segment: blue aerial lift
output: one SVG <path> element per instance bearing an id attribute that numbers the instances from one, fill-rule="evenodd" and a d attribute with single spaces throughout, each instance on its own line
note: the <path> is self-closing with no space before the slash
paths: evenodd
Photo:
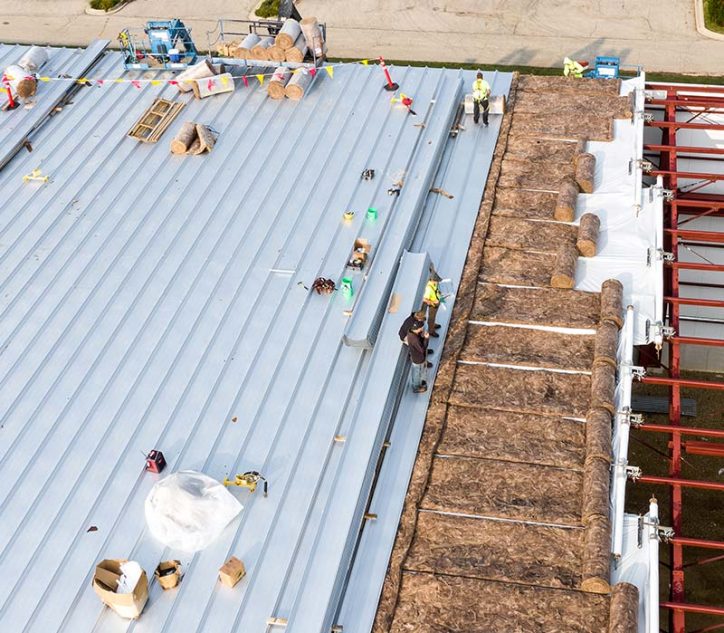
<path id="1" fill-rule="evenodd" d="M 594 67 L 584 75 L 591 78 L 606 79 L 615 79 L 619 78 L 620 70 L 620 58 L 611 56 L 597 56 L 594 63 Z"/>
<path id="2" fill-rule="evenodd" d="M 145 37 L 138 37 L 128 29 L 124 29 L 118 36 L 124 55 L 124 66 L 128 69 L 150 69 L 163 68 L 173 70 L 182 70 L 194 64 L 198 57 L 198 52 L 191 36 L 190 31 L 180 19 L 148 21 L 144 29 Z"/>

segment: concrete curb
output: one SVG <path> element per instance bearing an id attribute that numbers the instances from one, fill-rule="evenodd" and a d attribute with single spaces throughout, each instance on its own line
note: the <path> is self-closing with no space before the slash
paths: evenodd
<path id="1" fill-rule="evenodd" d="M 85 15 L 96 16 L 107 16 L 112 15 L 119 12 L 129 4 L 133 0 L 126 0 L 108 11 L 94 9 L 89 6 L 84 9 Z"/>
<path id="2" fill-rule="evenodd" d="M 704 15 L 703 0 L 694 0 L 696 26 L 697 32 L 703 36 L 716 40 L 724 41 L 724 34 L 717 33 L 706 28 L 705 23 Z"/>

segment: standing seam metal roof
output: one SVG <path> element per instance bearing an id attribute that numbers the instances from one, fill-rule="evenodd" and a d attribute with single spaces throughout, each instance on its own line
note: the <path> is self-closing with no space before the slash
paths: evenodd
<path id="1" fill-rule="evenodd" d="M 0 212 L 0 434 L 0 626 L 5 630 L 264 631 L 268 617 L 290 611 L 306 572 L 326 554 L 312 545 L 345 447 L 332 439 L 349 433 L 372 354 L 340 344 L 345 323 L 342 299 L 317 297 L 302 288 L 320 274 L 339 279 L 354 239 L 361 234 L 377 243 L 376 226 L 364 223 L 364 209 L 376 204 L 382 218 L 393 202 L 385 193 L 421 134 L 402 109 L 391 107 L 374 70 L 360 65 L 336 68 L 334 79 L 319 76 L 311 93 L 300 103 L 269 101 L 265 90 L 240 87 L 234 94 L 189 102 L 158 145 L 140 144 L 125 135 L 156 94 L 174 98 L 174 87 L 88 86 L 32 136 L 33 153 L 21 152 L 0 173 L 7 202 Z M 246 508 L 214 544 L 194 556 L 166 549 L 146 532 L 142 504 L 156 477 L 142 471 L 142 451 L 163 449 L 171 469 L 194 468 L 218 478 L 243 470 L 258 469 L 271 481 L 269 499 L 234 490 Z M 163 592 L 153 583 L 149 603 L 139 621 L 126 622 L 101 605 L 89 586 L 95 562 L 106 557 L 133 558 L 151 573 L 160 559 L 180 558 L 187 572 L 177 591 Z M 442 259 L 443 251 L 454 251 L 462 269 L 469 232 L 434 233 L 433 226 L 452 227 L 446 212 L 470 201 L 474 221 L 486 171 L 450 207 L 432 198 L 420 223 L 430 239 L 419 245 Z M 204 123 L 221 133 L 216 147 L 208 157 L 169 156 L 167 141 L 186 119 Z M 427 104 L 458 71 L 398 67 L 395 79 L 421 104 Z M 243 559 L 250 574 L 235 591 L 217 585 L 217 569 L 231 553 Z M 90 75 L 111 78 L 123 74 L 119 53 L 108 53 Z M 36 166 L 52 180 L 46 185 L 21 181 Z M 472 156 L 481 128 L 459 145 Z M 462 189 L 469 174 L 456 174 L 448 190 Z M 359 181 L 364 167 L 377 169 L 374 182 Z M 341 222 L 343 210 L 357 210 L 353 223 Z M 501 76 L 500 91 L 506 91 L 511 76 Z M 485 151 L 492 154 L 494 135 L 489 134 Z"/>

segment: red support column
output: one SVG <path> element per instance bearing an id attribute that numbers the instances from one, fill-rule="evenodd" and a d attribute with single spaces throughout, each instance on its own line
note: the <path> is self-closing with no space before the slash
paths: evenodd
<path id="1" fill-rule="evenodd" d="M 644 376 L 643 381 L 652 384 L 668 385 L 670 392 L 669 425 L 643 424 L 640 430 L 671 433 L 668 477 L 644 476 L 639 482 L 670 485 L 672 493 L 672 528 L 676 536 L 670 540 L 671 554 L 670 602 L 662 602 L 661 607 L 671 609 L 669 630 L 673 633 L 685 633 L 685 613 L 704 613 L 712 615 L 724 615 L 724 608 L 685 603 L 683 547 L 708 547 L 714 549 L 724 549 L 724 543 L 682 537 L 683 488 L 687 487 L 724 492 L 724 484 L 686 479 L 682 476 L 683 435 L 718 438 L 724 437 L 723 430 L 687 428 L 681 426 L 681 388 L 724 389 L 724 382 L 682 379 L 680 369 L 682 345 L 723 346 L 724 341 L 713 338 L 700 338 L 680 335 L 680 305 L 689 305 L 713 308 L 724 308 L 724 300 L 680 297 L 680 270 L 695 270 L 707 273 L 724 271 L 724 266 L 680 261 L 678 249 L 680 240 L 717 244 L 724 242 L 723 232 L 682 229 L 685 224 L 703 216 L 724 217 L 724 195 L 679 191 L 679 178 L 702 179 L 697 188 L 722 179 L 718 173 L 684 172 L 678 170 L 677 156 L 693 158 L 707 157 L 713 160 L 721 160 L 724 148 L 677 145 L 677 130 L 715 130 L 724 129 L 720 122 L 710 123 L 698 115 L 724 111 L 724 89 L 716 86 L 688 86 L 665 84 L 647 84 L 648 89 L 665 92 L 665 99 L 647 99 L 647 107 L 657 114 L 658 120 L 648 122 L 649 127 L 661 129 L 661 141 L 645 145 L 646 152 L 660 152 L 659 165 L 649 174 L 662 176 L 665 186 L 671 193 L 671 198 L 665 202 L 665 249 L 671 253 L 671 262 L 667 262 L 664 275 L 665 300 L 669 307 L 667 324 L 673 329 L 674 335 L 666 340 L 669 352 L 668 377 Z M 717 287 L 703 276 L 701 282 L 692 285 Z M 699 450 L 698 442 L 688 442 L 693 453 Z M 677 112 L 690 115 L 677 122 Z M 716 630 L 719 626 L 715 625 L 703 630 Z"/>

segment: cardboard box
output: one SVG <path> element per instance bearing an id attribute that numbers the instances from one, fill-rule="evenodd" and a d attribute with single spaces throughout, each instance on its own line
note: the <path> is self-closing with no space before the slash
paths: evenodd
<path id="1" fill-rule="evenodd" d="M 93 589 L 103 602 L 122 617 L 132 619 L 139 617 L 148 599 L 148 580 L 144 570 L 131 593 L 115 593 L 122 574 L 121 565 L 129 561 L 122 559 L 106 559 L 97 564 L 92 583 Z"/>
<path id="2" fill-rule="evenodd" d="M 219 579 L 225 586 L 233 587 L 238 583 L 245 574 L 245 568 L 243 562 L 236 557 L 232 556 L 219 570 Z"/>
<path id="3" fill-rule="evenodd" d="M 177 560 L 161 561 L 155 571 L 155 577 L 164 590 L 171 589 L 178 585 L 181 575 L 181 568 L 180 561 Z"/>

